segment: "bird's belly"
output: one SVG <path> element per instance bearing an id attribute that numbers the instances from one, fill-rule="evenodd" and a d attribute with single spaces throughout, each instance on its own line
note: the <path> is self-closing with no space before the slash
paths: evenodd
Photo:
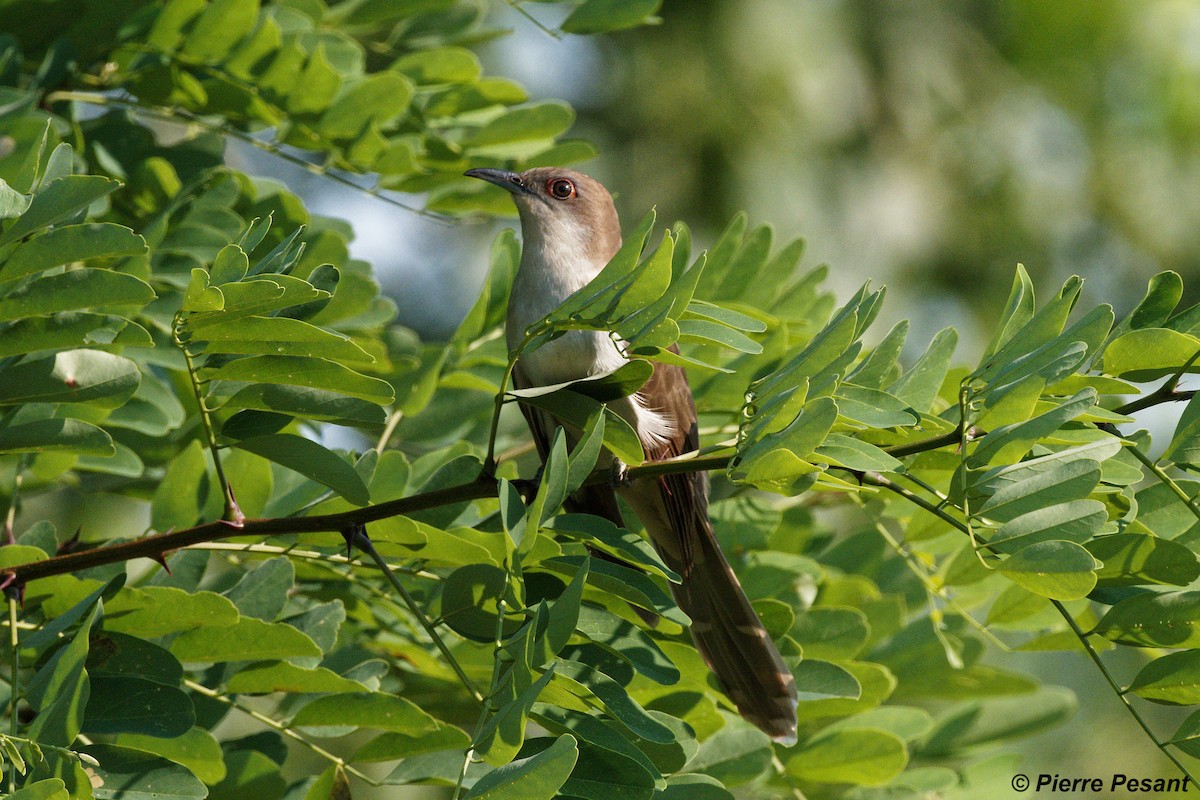
<path id="1" fill-rule="evenodd" d="M 595 331 L 568 331 L 564 335 L 522 355 L 520 361 L 524 374 L 536 385 L 548 385 L 576 380 L 612 370 L 624 363 L 625 359 L 607 333 Z"/>

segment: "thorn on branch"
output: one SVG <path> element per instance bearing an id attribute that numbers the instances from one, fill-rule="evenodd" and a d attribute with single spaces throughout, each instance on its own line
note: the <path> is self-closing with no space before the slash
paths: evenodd
<path id="1" fill-rule="evenodd" d="M 82 526 L 79 526 L 71 537 L 59 545 L 56 549 L 56 555 L 63 555 L 79 551 L 83 548 L 81 541 Z"/>
<path id="2" fill-rule="evenodd" d="M 242 527 L 246 521 L 246 517 L 237 502 L 231 483 L 226 482 L 226 488 L 227 508 L 226 512 L 227 520 L 236 527 Z"/>
<path id="3" fill-rule="evenodd" d="M 357 547 L 365 552 L 369 552 L 373 547 L 370 541 L 367 533 L 365 524 L 359 523 L 342 529 L 340 532 L 346 543 L 346 556 L 347 560 L 351 560 L 354 548 Z"/>

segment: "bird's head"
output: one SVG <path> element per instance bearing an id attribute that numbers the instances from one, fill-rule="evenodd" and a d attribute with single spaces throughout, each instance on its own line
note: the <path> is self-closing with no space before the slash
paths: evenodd
<path id="1" fill-rule="evenodd" d="M 604 264 L 616 253 L 621 243 L 619 220 L 610 194 L 603 185 L 589 176 L 569 169 L 554 167 L 538 167 L 519 173 L 500 169 L 482 168 L 468 170 L 465 175 L 483 180 L 501 187 L 510 193 L 520 216 L 525 246 L 553 250 L 565 249 L 592 263 Z"/>

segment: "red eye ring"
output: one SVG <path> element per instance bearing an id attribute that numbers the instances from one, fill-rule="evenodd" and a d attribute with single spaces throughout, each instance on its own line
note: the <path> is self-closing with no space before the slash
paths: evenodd
<path id="1" fill-rule="evenodd" d="M 565 178 L 551 178 L 546 185 L 546 189 L 549 195 L 558 200 L 567 200 L 576 196 L 576 188 L 572 181 Z"/>

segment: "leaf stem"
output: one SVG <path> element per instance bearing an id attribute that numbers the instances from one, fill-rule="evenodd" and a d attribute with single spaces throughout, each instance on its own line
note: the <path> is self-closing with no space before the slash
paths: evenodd
<path id="1" fill-rule="evenodd" d="M 172 327 L 172 336 L 174 343 L 184 356 L 186 370 L 200 413 L 201 424 L 205 434 L 206 441 L 212 457 L 218 481 L 222 492 L 224 508 L 223 520 L 233 523 L 241 523 L 242 516 L 234 498 L 232 488 L 228 482 L 224 473 L 211 414 L 204 400 L 201 384 L 195 366 L 193 357 L 180 336 L 180 331 L 184 324 L 181 311 L 176 317 Z"/>
<path id="2" fill-rule="evenodd" d="M 382 783 L 352 766 L 344 759 L 332 753 L 285 724 L 271 717 L 226 696 L 222 693 L 185 677 L 182 682 L 185 687 L 200 694 L 229 706 L 307 747 L 311 751 L 375 787 L 381 786 Z"/>
<path id="3" fill-rule="evenodd" d="M 863 513 L 870 519 L 874 528 L 894 552 L 904 560 L 909 569 L 923 585 L 930 596 L 938 598 L 981 634 L 1004 652 L 1011 652 L 1011 648 L 962 607 L 947 593 L 944 585 L 937 585 L 925 571 L 908 544 L 893 536 L 881 519 L 875 514 L 870 512 L 861 497 L 851 494 L 851 499 L 858 504 Z"/>
<path id="4" fill-rule="evenodd" d="M 518 0 L 504 0 L 505 3 L 525 18 L 545 34 L 556 40 L 562 40 L 562 34 L 550 28 L 534 17 L 531 13 L 524 9 Z"/>
<path id="5" fill-rule="evenodd" d="M 10 738 L 16 738 L 18 727 L 17 705 L 19 700 L 18 682 L 19 674 L 19 642 L 17 622 L 18 602 L 17 596 L 18 592 L 15 587 L 11 587 L 6 591 L 8 606 L 8 615 L 10 631 L 9 641 L 11 662 L 10 667 L 10 698 L 9 709 L 10 717 L 9 734 Z M 9 770 L 8 779 L 8 789 L 10 794 L 15 793 L 16 789 L 16 771 L 15 766 Z"/>
<path id="6" fill-rule="evenodd" d="M 1200 784 L 1174 753 L 1167 749 L 1167 745 L 1158 738 L 1138 710 L 1131 703 L 1123 690 L 1110 673 L 1089 641 L 1070 613 L 1060 601 L 1050 599 L 1051 604 L 1064 619 L 1112 689 L 1141 728 L 1160 751 L 1180 770 L 1183 775 L 1195 785 Z M 903 487 L 876 473 L 865 473 L 862 481 L 893 491 L 926 510 L 935 514 L 963 532 L 971 535 L 966 525 Z"/>
<path id="7" fill-rule="evenodd" d="M 390 584 L 401 597 L 411 612 L 437 647 L 464 686 L 476 700 L 482 703 L 484 698 L 452 653 L 441 636 L 412 596 L 391 570 L 385 559 L 380 555 L 364 531 L 360 529 L 354 537 L 353 544 L 372 558 Z"/>
<path id="8" fill-rule="evenodd" d="M 1087 636 L 1078 625 L 1072 616 L 1058 600 L 1050 601 L 1067 622 L 1079 641 L 1114 692 L 1130 714 L 1150 739 L 1158 748 L 1180 771 L 1193 785 L 1200 786 L 1195 777 L 1176 755 L 1168 749 L 1168 744 L 1159 740 L 1143 716 L 1131 703 L 1126 693 L 1107 668 L 1097 652 L 1090 643 Z"/>
<path id="9" fill-rule="evenodd" d="M 458 502 L 495 497 L 497 483 L 493 476 L 482 474 L 470 482 L 335 514 L 248 520 L 238 529 L 225 522 L 211 522 L 187 529 L 154 535 L 101 548 L 56 556 L 39 561 L 2 568 L 0 574 L 11 574 L 18 583 L 141 557 L 156 558 L 183 547 L 241 536 L 277 536 L 316 532 L 339 532 L 356 523 L 366 523 Z M 628 469 L 628 478 L 658 477 L 664 475 L 726 469 L 732 455 L 696 457 L 685 456 L 660 462 L 651 462 Z M 886 451 L 893 455 L 902 449 L 902 456 L 946 446 L 942 436 L 932 440 Z M 603 469 L 593 472 L 586 485 L 602 484 L 611 480 L 611 470 Z M 1191 393 L 1177 393 L 1170 396 L 1159 396 L 1143 407 L 1182 399 Z M 925 503 L 930 511 L 941 516 L 941 508 Z M 1127 407 L 1115 409 L 1119 413 L 1126 413 Z"/>
<path id="10" fill-rule="evenodd" d="M 504 592 L 497 599 L 497 621 L 494 636 L 493 669 L 486 698 L 484 698 L 472 737 L 470 745 L 465 752 L 462 765 L 451 800 L 459 800 L 468 769 L 473 760 L 478 740 L 483 731 L 492 702 L 498 686 L 502 669 L 501 656 L 503 641 L 503 626 L 505 610 Z M 506 588 L 509 580 L 509 563 L 507 557 L 504 562 L 505 580 Z"/>
<path id="11" fill-rule="evenodd" d="M 113 97 L 98 93 L 61 90 L 50 93 L 46 98 L 47 104 L 60 101 L 71 101 L 103 107 L 116 106 L 129 109 L 148 117 L 169 122 L 190 124 L 236 140 L 268 153 L 310 173 L 326 178 L 368 196 L 409 212 L 446 225 L 450 220 L 442 215 L 403 203 L 377 189 L 363 186 L 348 178 L 293 154 L 276 144 L 262 140 L 236 129 L 213 123 L 182 109 L 149 106 L 121 97 Z"/>

